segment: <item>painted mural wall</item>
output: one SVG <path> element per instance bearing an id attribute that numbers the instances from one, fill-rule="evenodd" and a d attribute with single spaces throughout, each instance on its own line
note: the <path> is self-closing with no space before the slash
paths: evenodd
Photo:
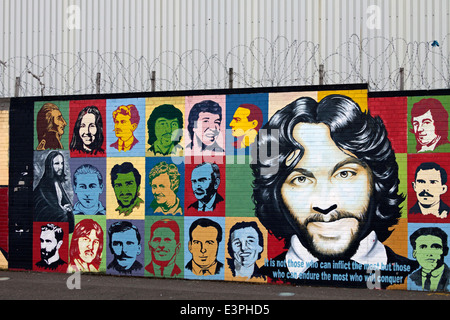
<path id="1" fill-rule="evenodd" d="M 450 174 L 448 120 L 450 92 L 440 91 L 433 95 L 418 92 L 369 94 L 366 85 L 331 87 L 273 88 L 257 91 L 239 90 L 150 94 L 12 99 L 10 113 L 10 155 L 8 219 L 2 219 L 6 214 L 0 211 L 0 223 L 8 224 L 9 240 L 0 242 L 3 247 L 0 262 L 12 269 L 24 269 L 48 272 L 99 272 L 113 275 L 281 283 L 349 287 L 449 291 L 448 246 L 450 193 L 447 189 L 447 171 Z"/>

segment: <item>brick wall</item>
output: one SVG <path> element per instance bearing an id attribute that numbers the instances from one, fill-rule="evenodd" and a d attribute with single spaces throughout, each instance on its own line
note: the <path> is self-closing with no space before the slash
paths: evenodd
<path id="1" fill-rule="evenodd" d="M 134 276 L 166 277 L 353 287 L 449 291 L 436 280 L 429 289 L 421 285 L 415 271 L 422 267 L 440 271 L 449 263 L 442 249 L 443 262 L 428 267 L 421 258 L 428 250 L 413 248 L 410 237 L 414 232 L 418 242 L 433 239 L 445 247 L 448 233 L 447 207 L 442 203 L 450 203 L 445 180 L 434 168 L 424 167 L 421 180 L 415 177 L 416 168 L 423 163 L 437 163 L 446 173 L 450 167 L 445 143 L 449 135 L 433 136 L 434 130 L 427 131 L 432 139 L 424 153 L 415 146 L 426 139 L 425 133 L 417 141 L 410 112 L 415 104 L 429 98 L 445 110 L 450 108 L 447 91 L 370 93 L 365 85 L 305 87 L 114 95 L 23 98 L 12 99 L 10 111 L 0 112 L 0 127 L 7 136 L 8 119 L 10 124 L 9 169 L 1 197 L 9 200 L 7 209 L 0 212 L 0 247 L 7 248 L 8 268 L 52 272 L 81 271 Z M 449 123 L 443 112 L 435 119 L 436 125 Z M 420 195 L 419 185 L 433 185 L 426 195 Z M 430 128 L 430 121 L 416 115 L 414 120 Z M 417 201 L 426 212 L 413 213 Z M 246 134 L 250 146 L 236 137 Z M 9 149 L 0 145 L 0 156 Z M 51 104 L 56 106 L 41 114 Z"/>

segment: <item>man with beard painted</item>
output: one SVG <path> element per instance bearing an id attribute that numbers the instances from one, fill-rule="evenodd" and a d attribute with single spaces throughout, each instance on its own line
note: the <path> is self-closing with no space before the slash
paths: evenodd
<path id="1" fill-rule="evenodd" d="M 64 233 L 62 229 L 58 226 L 50 223 L 45 225 L 41 226 L 40 241 L 40 248 L 41 260 L 36 263 L 36 267 L 47 271 L 66 272 L 67 267 L 67 263 L 60 258 L 59 251 L 63 243 L 63 239 Z"/>
<path id="2" fill-rule="evenodd" d="M 43 175 L 35 189 L 33 194 L 34 200 L 34 206 L 35 210 L 34 215 L 34 221 L 53 222 L 69 222 L 69 232 L 72 233 L 74 228 L 74 218 L 71 200 L 69 198 L 62 184 L 66 181 L 64 158 L 63 154 L 58 151 L 51 151 L 47 156 Z"/>
<path id="3" fill-rule="evenodd" d="M 413 215 L 421 214 L 421 219 L 436 218 L 436 217 L 442 219 L 450 218 L 449 214 L 450 208 L 448 205 L 441 200 L 441 196 L 447 192 L 447 174 L 444 168 L 433 162 L 426 162 L 428 163 L 423 163 L 418 166 L 415 173 L 415 180 L 412 185 L 417 197 L 417 201 L 414 206 L 410 208 L 409 213 Z M 416 217 L 409 216 L 415 220 Z"/>
<path id="4" fill-rule="evenodd" d="M 417 268 L 417 262 L 399 256 L 383 243 L 390 235 L 401 214 L 399 205 L 405 200 L 398 192 L 398 166 L 382 120 L 365 112 L 350 98 L 339 95 L 329 95 L 319 102 L 307 97 L 298 99 L 276 113 L 265 126 L 264 137 L 258 138 L 258 155 L 274 146 L 279 145 L 279 153 L 266 158 L 260 157 L 256 163 L 251 165 L 254 177 L 253 197 L 256 205 L 256 214 L 265 227 L 280 239 L 284 239 L 286 251 L 267 261 L 262 271 L 275 281 L 279 280 L 296 284 L 312 284 L 351 287 L 386 287 L 390 285 L 403 283 L 409 273 Z M 366 279 L 374 273 L 376 277 L 372 284 Z"/>
<path id="5" fill-rule="evenodd" d="M 125 162 L 121 164 L 116 164 L 111 171 L 111 181 L 117 201 L 119 205 L 116 209 L 119 213 L 128 216 L 132 213 L 135 208 L 139 208 L 140 204 L 144 202 L 143 200 L 139 198 L 139 194 L 141 179 L 141 175 L 131 162 Z"/>
<path id="6" fill-rule="evenodd" d="M 176 258 L 181 248 L 179 227 L 176 221 L 169 219 L 162 219 L 152 224 L 150 231 L 150 239 L 148 244 L 151 254 L 152 260 L 145 268 L 151 275 L 163 277 L 175 277 L 181 274 L 181 268 L 176 263 Z"/>

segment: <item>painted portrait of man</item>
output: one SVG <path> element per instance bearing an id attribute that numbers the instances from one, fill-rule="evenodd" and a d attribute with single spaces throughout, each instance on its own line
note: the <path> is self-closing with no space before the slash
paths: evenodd
<path id="1" fill-rule="evenodd" d="M 117 149 L 119 151 L 125 152 L 130 150 L 139 142 L 134 133 L 138 126 L 140 121 L 140 117 L 139 112 L 135 105 L 131 104 L 129 105 L 123 105 L 119 106 L 116 110 L 114 110 L 112 115 L 114 123 L 114 131 L 117 138 L 117 141 L 111 144 L 110 147 Z"/>
<path id="2" fill-rule="evenodd" d="M 148 148 L 149 156 L 165 156 L 169 155 L 178 156 L 183 156 L 184 150 L 183 146 L 180 143 L 183 131 L 183 114 L 179 109 L 172 105 L 168 104 L 164 104 L 157 107 L 153 110 L 147 122 L 148 138 L 148 144 L 151 146 Z"/>
<path id="3" fill-rule="evenodd" d="M 66 165 L 64 155 L 58 151 L 50 151 L 47 156 L 43 168 L 44 169 L 43 174 L 33 192 L 34 206 L 34 221 L 53 222 L 69 222 L 69 232 L 72 233 L 74 226 L 74 217 L 72 204 L 72 200 L 70 199 L 64 186 L 66 179 L 65 167 Z"/>
<path id="4" fill-rule="evenodd" d="M 61 137 L 63 136 L 65 127 L 68 125 L 62 114 L 59 108 L 56 104 L 52 103 L 45 103 L 38 112 L 36 120 L 36 126 L 38 145 L 36 150 L 59 149 L 65 149 L 61 142 Z"/>
<path id="5" fill-rule="evenodd" d="M 134 209 L 138 208 L 144 201 L 139 197 L 140 195 L 141 176 L 138 170 L 129 162 L 123 162 L 125 163 L 115 165 L 111 171 L 111 182 L 117 202 L 119 206 L 116 209 L 119 213 L 128 216 L 132 213 Z"/>
<path id="6" fill-rule="evenodd" d="M 413 105 L 411 112 L 411 120 L 412 128 L 411 132 L 414 134 L 416 141 L 416 151 L 419 152 L 433 151 L 441 145 L 449 144 L 448 135 L 448 113 L 447 111 L 439 100 L 432 98 L 423 99 Z"/>
<path id="7" fill-rule="evenodd" d="M 382 276 L 395 274 L 401 283 L 416 266 L 416 262 L 397 254 L 383 243 L 392 234 L 390 228 L 397 224 L 401 214 L 400 205 L 405 199 L 398 191 L 398 165 L 384 125 L 380 117 L 371 117 L 370 112 L 365 112 L 350 98 L 340 95 L 328 95 L 319 102 L 309 97 L 298 99 L 277 112 L 264 127 L 266 135 L 256 143 L 259 150 L 270 150 L 268 144 L 278 145 L 278 152 L 265 158 L 261 157 L 251 165 L 255 179 L 253 193 L 257 216 L 263 225 L 279 239 L 285 241 L 287 250 L 272 259 L 276 264 L 286 266 L 283 270 L 285 277 L 276 280 L 299 284 L 312 283 L 330 285 L 339 285 L 345 282 L 345 286 L 368 287 L 364 278 L 368 269 L 361 268 L 361 281 L 346 281 L 345 269 L 327 269 L 331 278 L 317 278 L 330 261 L 342 261 L 343 266 L 353 265 L 351 272 L 355 273 L 357 264 L 362 265 L 380 266 L 388 264 L 401 265 L 403 272 L 395 273 L 385 269 L 377 269 Z M 277 269 L 270 265 L 262 267 L 264 273 L 272 279 Z M 386 287 L 394 283 L 381 282 L 379 287 Z M 265 170 L 274 167 L 278 170 Z M 332 272 L 340 273 L 333 277 Z"/>
<path id="8" fill-rule="evenodd" d="M 74 191 L 79 201 L 74 205 L 73 212 L 76 215 L 106 215 L 106 210 L 99 197 L 103 193 L 104 189 L 103 177 L 101 173 L 97 168 L 90 164 L 84 164 L 76 169 L 73 175 L 73 179 Z"/>
<path id="9" fill-rule="evenodd" d="M 417 200 L 413 207 L 410 208 L 409 213 L 412 214 L 420 214 L 425 216 L 436 217 L 443 219 L 447 218 L 449 216 L 450 208 L 445 202 L 441 200 L 441 196 L 447 192 L 448 188 L 446 184 L 447 182 L 447 174 L 445 169 L 435 162 L 426 162 L 420 164 L 416 169 L 414 179 L 412 183 L 413 189 L 416 194 Z"/>
<path id="10" fill-rule="evenodd" d="M 153 167 L 149 173 L 149 181 L 154 199 L 150 205 L 154 213 L 159 213 L 165 215 L 183 215 L 183 208 L 180 199 L 177 195 L 178 190 L 180 186 L 180 174 L 176 165 L 174 164 L 169 164 L 165 162 L 160 162 Z"/>
<path id="11" fill-rule="evenodd" d="M 256 222 L 252 221 L 243 221 L 235 224 L 231 227 L 228 243 L 228 253 L 231 258 L 227 258 L 228 265 L 232 273 L 233 277 L 241 277 L 246 279 L 257 278 L 265 278 L 265 276 L 261 274 L 260 267 L 255 263 L 259 260 L 264 249 L 264 240 L 263 235 Z"/>
<path id="12" fill-rule="evenodd" d="M 425 227 L 415 230 L 410 236 L 410 242 L 413 249 L 412 255 L 418 262 L 421 267 L 408 276 L 408 289 L 413 290 L 436 291 L 450 291 L 450 270 L 444 259 L 447 255 L 449 250 L 448 243 L 448 236 L 442 229 L 435 227 Z"/>
<path id="13" fill-rule="evenodd" d="M 222 240 L 222 227 L 217 222 L 207 218 L 201 218 L 194 221 L 189 228 L 189 236 L 188 249 L 192 256 L 192 259 L 186 264 L 185 268 L 190 271 L 195 275 L 200 276 L 206 276 L 219 274 L 223 267 L 223 263 L 218 260 L 218 255 L 219 245 Z"/>
<path id="14" fill-rule="evenodd" d="M 192 190 L 194 195 L 197 200 L 189 205 L 187 209 L 196 213 L 204 213 L 208 212 L 221 211 L 224 204 L 224 199 L 218 192 L 221 181 L 220 170 L 219 166 L 215 163 L 205 162 L 198 165 L 192 170 L 191 177 Z"/>
<path id="15" fill-rule="evenodd" d="M 123 220 L 115 222 L 108 228 L 109 248 L 114 259 L 108 264 L 107 269 L 125 275 L 130 275 L 141 270 L 143 266 L 137 258 L 141 253 L 141 235 L 137 226 L 128 221 Z"/>
<path id="16" fill-rule="evenodd" d="M 67 271 L 68 273 L 77 272 L 98 272 L 102 258 L 102 254 L 104 243 L 104 233 L 102 227 L 95 221 L 91 219 L 84 219 L 76 224 L 74 232 L 71 239 L 69 255 L 70 260 Z"/>
<path id="17" fill-rule="evenodd" d="M 238 107 L 233 116 L 232 120 L 229 124 L 232 130 L 232 136 L 236 139 L 233 144 L 236 149 L 240 149 L 249 147 L 255 140 L 257 136 L 259 130 L 263 124 L 263 114 L 260 108 L 253 104 L 243 104 Z"/>
<path id="18" fill-rule="evenodd" d="M 104 154 L 103 145 L 104 140 L 103 129 L 103 121 L 102 116 L 99 110 L 96 106 L 85 106 L 79 113 L 75 124 L 71 142 L 69 147 L 72 152 L 79 152 L 83 154 L 89 154 L 96 155 L 97 153 Z"/>
<path id="19" fill-rule="evenodd" d="M 181 249 L 180 234 L 180 229 L 177 222 L 171 219 L 162 219 L 153 223 L 150 229 L 150 237 L 148 244 L 151 254 L 151 261 L 145 268 L 145 270 L 154 276 L 165 277 L 175 277 L 181 274 L 181 270 L 176 262 L 177 256 Z"/>
<path id="20" fill-rule="evenodd" d="M 59 251 L 63 244 L 64 238 L 64 232 L 62 228 L 57 225 L 52 223 L 48 223 L 41 226 L 40 234 L 39 238 L 40 244 L 40 252 L 41 260 L 35 264 L 38 270 L 50 271 L 59 272 L 66 272 L 67 268 L 67 262 L 62 259 Z"/>
<path id="21" fill-rule="evenodd" d="M 217 142 L 219 136 L 221 132 L 222 114 L 222 107 L 217 102 L 210 100 L 205 100 L 195 104 L 189 112 L 187 128 L 191 141 L 187 146 L 188 149 L 192 150 L 193 154 L 198 154 L 207 151 L 217 153 L 223 153 L 224 149 Z"/>

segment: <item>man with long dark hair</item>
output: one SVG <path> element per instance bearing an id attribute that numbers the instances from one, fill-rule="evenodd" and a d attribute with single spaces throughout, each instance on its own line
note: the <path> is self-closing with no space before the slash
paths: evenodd
<path id="1" fill-rule="evenodd" d="M 72 206 L 72 203 L 63 186 L 63 184 L 66 180 L 64 158 L 63 154 L 58 151 L 51 151 L 47 156 L 43 176 L 34 190 L 34 206 L 35 210 L 34 215 L 34 221 L 57 222 L 69 222 L 69 232 L 72 233 L 74 228 L 74 218 Z"/>
<path id="2" fill-rule="evenodd" d="M 148 138 L 148 143 L 150 146 L 148 149 L 150 155 L 155 156 L 165 156 L 170 155 L 179 156 L 183 155 L 184 148 L 179 144 L 182 137 L 183 129 L 183 113 L 173 105 L 164 104 L 155 108 L 152 112 L 147 122 Z"/>
<path id="3" fill-rule="evenodd" d="M 389 237 L 401 214 L 400 205 L 405 199 L 398 192 L 398 165 L 384 125 L 381 119 L 361 111 L 360 107 L 350 98 L 339 95 L 331 95 L 318 102 L 311 98 L 300 98 L 276 113 L 265 126 L 257 144 L 259 157 L 257 162 L 251 165 L 255 177 L 253 194 L 257 216 L 266 228 L 277 237 L 285 240 L 286 250 L 263 268 L 269 277 L 295 283 L 324 284 L 342 286 L 367 287 L 367 275 L 372 271 L 380 275 L 375 286 L 386 287 L 392 284 L 403 283 L 408 273 L 413 271 L 417 265 L 413 261 L 398 255 L 382 243 Z M 268 157 L 261 157 L 264 151 L 273 148 L 273 144 L 279 146 L 279 154 L 272 154 Z"/>

